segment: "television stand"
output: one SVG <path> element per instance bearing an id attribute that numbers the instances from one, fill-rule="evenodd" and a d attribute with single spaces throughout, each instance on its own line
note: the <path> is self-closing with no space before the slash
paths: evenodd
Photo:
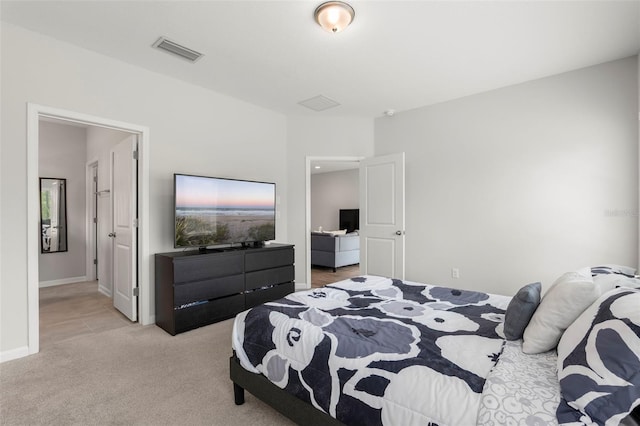
<path id="1" fill-rule="evenodd" d="M 245 247 L 226 250 L 197 250 L 178 252 L 160 253 L 155 255 L 155 297 L 156 324 L 172 335 L 233 317 L 238 313 L 265 302 L 281 298 L 295 290 L 294 245 L 273 243 L 263 247 Z"/>

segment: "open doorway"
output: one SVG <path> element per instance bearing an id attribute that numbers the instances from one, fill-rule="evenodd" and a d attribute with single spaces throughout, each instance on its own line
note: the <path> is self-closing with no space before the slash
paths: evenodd
<path id="1" fill-rule="evenodd" d="M 57 119 L 42 117 L 39 121 L 39 176 L 52 176 L 65 183 L 66 191 L 62 204 L 57 202 L 53 206 L 64 207 L 64 219 L 55 224 L 64 222 L 64 226 L 52 226 L 43 216 L 53 216 L 50 203 L 42 203 L 49 191 L 44 191 L 41 177 L 41 195 L 43 236 L 53 232 L 65 237 L 65 250 L 41 250 L 39 256 L 39 269 L 40 339 L 41 345 L 58 343 L 83 335 L 92 334 L 128 325 L 129 321 L 114 307 L 113 276 L 113 241 L 107 235 L 113 231 L 112 209 L 109 176 L 114 176 L 110 153 L 119 143 L 132 135 L 131 133 Z"/>
<path id="2" fill-rule="evenodd" d="M 123 132 L 134 136 L 138 141 L 138 165 L 134 172 L 138 190 L 136 207 L 137 213 L 137 239 L 139 243 L 135 258 L 135 269 L 138 273 L 137 288 L 140 296 L 137 301 L 139 309 L 138 323 L 149 324 L 154 321 L 149 312 L 152 302 L 150 294 L 149 272 L 148 205 L 148 128 L 140 126 L 58 109 L 32 104 L 28 104 L 27 150 L 28 154 L 27 168 L 28 182 L 28 218 L 31 223 L 40 223 L 40 192 L 38 183 L 40 174 L 40 120 L 59 121 L 81 127 L 91 127 L 111 131 Z M 36 227 L 28 227 L 28 254 L 29 354 L 37 353 L 40 349 L 39 306 L 40 271 L 39 258 L 41 244 L 40 237 L 41 231 Z M 85 279 L 92 276 L 90 262 L 88 259 L 84 264 Z M 85 158 L 82 167 L 82 182 L 83 188 L 85 183 L 84 173 L 88 172 Z M 93 249 L 82 244 L 83 254 Z M 82 218 L 82 226 L 89 228 L 88 222 Z M 86 242 L 88 232 L 83 234 Z M 98 164 L 98 174 L 101 169 Z M 82 190 L 87 193 L 86 187 Z"/>
<path id="3" fill-rule="evenodd" d="M 359 202 L 359 177 L 358 168 L 361 157 L 307 157 L 307 218 L 307 241 L 306 248 L 307 262 L 306 281 L 310 287 L 317 287 L 359 274 L 359 237 L 357 231 L 357 223 L 353 223 L 353 216 L 358 214 Z"/>

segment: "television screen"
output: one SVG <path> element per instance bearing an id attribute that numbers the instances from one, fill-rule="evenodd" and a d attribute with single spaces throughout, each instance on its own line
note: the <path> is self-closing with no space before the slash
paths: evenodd
<path id="1" fill-rule="evenodd" d="M 260 182 L 178 174 L 174 174 L 175 214 L 175 247 L 201 247 L 237 243 L 261 242 L 275 239 L 275 183 Z"/>
<path id="2" fill-rule="evenodd" d="M 359 209 L 339 209 L 339 229 L 346 229 L 348 233 L 355 232 L 353 231 L 359 230 Z"/>

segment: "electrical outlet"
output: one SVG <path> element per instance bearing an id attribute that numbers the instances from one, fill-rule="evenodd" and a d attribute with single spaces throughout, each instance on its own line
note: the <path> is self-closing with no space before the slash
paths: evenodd
<path id="1" fill-rule="evenodd" d="M 451 271 L 451 277 L 455 279 L 461 278 L 460 277 L 460 272 L 458 268 L 452 268 Z"/>

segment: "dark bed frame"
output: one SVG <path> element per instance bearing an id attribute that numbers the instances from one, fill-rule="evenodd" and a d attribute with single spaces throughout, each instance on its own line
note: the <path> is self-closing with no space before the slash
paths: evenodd
<path id="1" fill-rule="evenodd" d="M 253 373 L 246 370 L 241 366 L 239 360 L 234 353 L 230 360 L 230 377 L 233 382 L 235 405 L 242 405 L 244 402 L 244 391 L 246 390 L 256 397 L 275 409 L 282 414 L 298 424 L 303 424 L 306 426 L 344 426 L 341 422 L 314 407 L 306 402 L 279 388 L 262 375 Z"/>

